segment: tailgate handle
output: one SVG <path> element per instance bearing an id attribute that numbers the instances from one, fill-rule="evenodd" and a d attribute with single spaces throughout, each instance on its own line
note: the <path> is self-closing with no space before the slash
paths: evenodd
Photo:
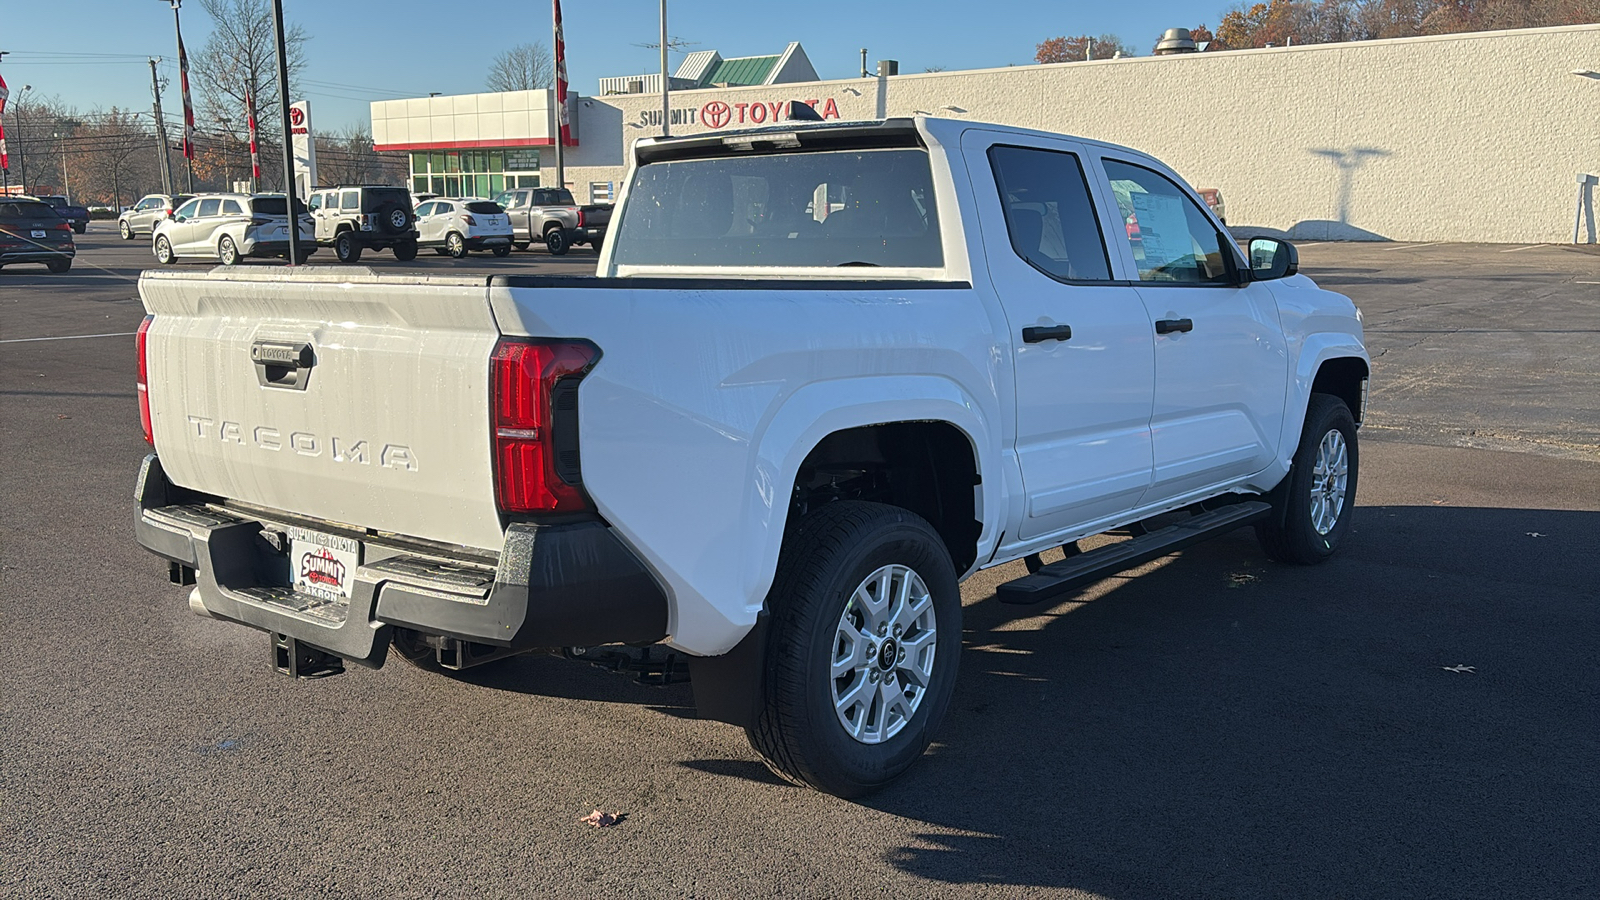
<path id="1" fill-rule="evenodd" d="M 310 371 L 317 361 L 310 342 L 256 341 L 251 346 L 250 354 L 261 386 L 305 391 L 309 381 Z"/>

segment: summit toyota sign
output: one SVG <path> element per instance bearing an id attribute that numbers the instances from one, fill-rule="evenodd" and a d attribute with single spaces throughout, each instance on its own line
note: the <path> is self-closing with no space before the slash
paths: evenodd
<path id="1" fill-rule="evenodd" d="M 802 102 L 814 109 L 824 120 L 842 118 L 835 98 L 820 99 L 742 102 L 730 103 L 720 100 L 711 100 L 699 107 L 672 108 L 670 112 L 670 125 L 699 125 L 711 129 L 719 129 L 731 126 L 777 123 L 788 119 L 788 105 L 793 102 Z M 645 127 L 660 127 L 662 120 L 662 111 L 658 109 L 640 110 L 638 124 Z"/>

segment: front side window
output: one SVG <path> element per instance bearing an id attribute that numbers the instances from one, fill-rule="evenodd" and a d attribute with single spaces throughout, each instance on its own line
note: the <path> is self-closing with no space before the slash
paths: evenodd
<path id="1" fill-rule="evenodd" d="M 1225 284 L 1234 282 L 1225 252 L 1226 242 L 1194 202 L 1171 180 L 1149 169 L 1105 158 L 1103 162 L 1124 223 L 1126 238 L 1132 248 L 1141 281 L 1154 283 Z"/>
<path id="2" fill-rule="evenodd" d="M 432 214 L 435 204 L 431 202 L 427 202 L 418 207 L 415 214 L 418 218 L 426 217 Z"/>
<path id="3" fill-rule="evenodd" d="M 319 194 L 315 194 L 310 197 L 309 208 L 311 211 L 315 211 L 321 208 L 323 195 Z"/>
<path id="4" fill-rule="evenodd" d="M 1009 146 L 994 146 L 988 154 L 1004 210 L 1011 246 L 1018 256 L 1043 273 L 1057 279 L 1076 281 L 1108 281 L 1111 277 L 1103 235 L 1091 201 L 1085 177 L 1078 156 L 1066 152 Z"/>
<path id="5" fill-rule="evenodd" d="M 656 162 L 637 168 L 620 221 L 615 260 L 618 265 L 828 267 L 940 267 L 944 263 L 928 153 L 921 149 L 877 149 L 778 154 Z"/>
<path id="6" fill-rule="evenodd" d="M 195 216 L 200 204 L 200 200 L 191 200 L 175 211 L 174 218 L 191 218 Z"/>

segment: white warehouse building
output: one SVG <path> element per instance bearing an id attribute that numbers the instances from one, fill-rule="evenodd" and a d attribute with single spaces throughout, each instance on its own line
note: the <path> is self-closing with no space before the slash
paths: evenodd
<path id="1" fill-rule="evenodd" d="M 1600 24 L 1388 40 L 821 81 L 797 43 L 776 56 L 723 59 L 712 50 L 689 55 L 672 78 L 669 129 L 676 135 L 771 125 L 790 100 L 810 104 L 826 121 L 928 115 L 1031 127 L 1132 146 L 1163 159 L 1196 186 L 1222 190 L 1231 226 L 1278 231 L 1303 240 L 1562 242 L 1572 240 L 1576 220 L 1580 240 L 1595 241 L 1594 174 L 1600 174 Z M 373 102 L 373 136 L 378 149 L 410 151 L 413 190 L 490 196 L 505 188 L 544 184 L 553 166 L 553 91 L 527 91 Z M 572 141 L 565 154 L 565 182 L 581 202 L 605 202 L 620 188 L 633 142 L 662 133 L 659 75 L 606 79 L 609 95 L 569 98 Z"/>

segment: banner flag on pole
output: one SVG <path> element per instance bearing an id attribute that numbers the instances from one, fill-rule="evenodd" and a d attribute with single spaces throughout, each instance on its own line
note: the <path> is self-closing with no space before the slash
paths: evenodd
<path id="1" fill-rule="evenodd" d="M 187 57 L 180 30 L 177 37 L 181 88 L 185 125 L 183 147 L 183 154 L 190 162 L 195 158 L 194 135 L 194 116 L 189 82 Z"/>
<path id="2" fill-rule="evenodd" d="M 0 170 L 9 171 L 9 161 L 5 138 L 4 125 L 4 113 L 9 91 L 3 78 L 0 76 Z"/>
<path id="3" fill-rule="evenodd" d="M 249 137 L 249 145 L 253 178 L 259 185 L 260 175 L 260 167 L 258 151 L 257 130 L 257 124 L 253 100 L 253 93 L 247 89 L 245 97 Z"/>
<path id="4" fill-rule="evenodd" d="M 556 100 L 558 112 L 559 140 L 562 146 L 570 145 L 570 130 L 567 106 L 568 80 L 566 66 L 560 0 L 553 0 L 555 33 L 555 76 Z"/>

